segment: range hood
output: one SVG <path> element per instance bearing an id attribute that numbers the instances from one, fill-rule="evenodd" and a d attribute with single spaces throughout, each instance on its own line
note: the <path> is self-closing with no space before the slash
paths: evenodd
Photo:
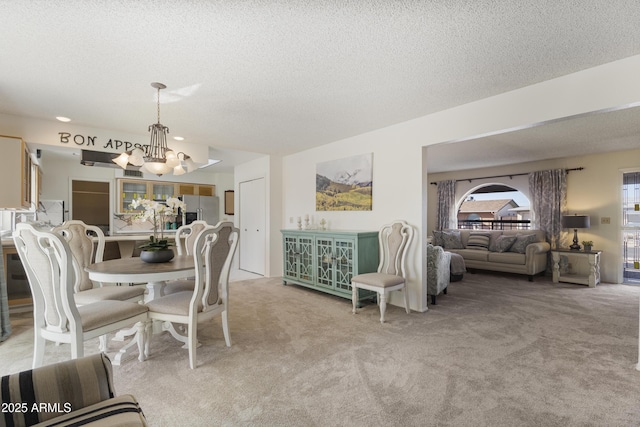
<path id="1" fill-rule="evenodd" d="M 111 160 L 119 156 L 119 153 L 111 153 L 98 151 L 86 150 L 82 149 L 81 152 L 81 159 L 80 163 L 86 166 L 93 166 L 115 168 L 121 169 L 118 165 Z M 127 165 L 127 170 L 133 170 L 137 171 L 141 168 L 131 165 Z"/>

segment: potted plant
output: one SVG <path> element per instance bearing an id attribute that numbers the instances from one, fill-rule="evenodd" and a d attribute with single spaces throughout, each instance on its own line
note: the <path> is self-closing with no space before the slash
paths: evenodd
<path id="1" fill-rule="evenodd" d="M 153 226 L 153 233 L 150 237 L 149 241 L 139 246 L 142 251 L 140 255 L 141 260 L 152 263 L 165 262 L 169 261 L 174 257 L 174 253 L 171 247 L 175 242 L 164 238 L 163 232 L 165 223 L 169 218 L 174 217 L 178 214 L 178 209 L 183 209 L 187 206 L 182 201 L 176 198 L 168 198 L 165 203 L 161 203 L 147 199 L 134 199 L 130 206 L 135 209 L 141 206 L 146 210 L 137 216 L 137 220 L 150 221 Z M 158 239 L 158 228 L 160 228 L 160 236 Z"/>
<path id="2" fill-rule="evenodd" d="M 582 241 L 582 244 L 584 247 L 585 252 L 590 252 L 592 249 L 593 245 L 593 241 L 589 241 L 591 240 L 587 241 Z"/>

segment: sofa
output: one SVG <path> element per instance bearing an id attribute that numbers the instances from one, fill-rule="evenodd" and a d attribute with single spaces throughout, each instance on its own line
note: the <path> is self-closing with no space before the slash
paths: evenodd
<path id="1" fill-rule="evenodd" d="M 550 246 L 546 241 L 544 230 L 494 230 L 452 229 L 440 231 L 434 231 L 432 241 L 435 246 L 441 246 L 447 251 L 461 255 L 467 268 L 522 274 L 527 275 L 531 282 L 535 275 L 546 271 Z"/>
<path id="2" fill-rule="evenodd" d="M 35 425 L 44 426 L 147 426 L 146 420 L 135 398 L 130 395 L 116 397 L 113 384 L 112 365 L 108 357 L 102 353 L 45 366 L 2 377 L 0 381 L 0 402 L 2 406 L 0 425 L 10 427 L 18 427 Z"/>

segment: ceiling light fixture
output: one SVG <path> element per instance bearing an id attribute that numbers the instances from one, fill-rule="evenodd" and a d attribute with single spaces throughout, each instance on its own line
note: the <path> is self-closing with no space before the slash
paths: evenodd
<path id="1" fill-rule="evenodd" d="M 70 122 L 71 120 L 70 118 L 62 116 L 57 116 L 56 119 L 61 122 Z"/>
<path id="2" fill-rule="evenodd" d="M 161 176 L 172 171 L 174 175 L 181 175 L 187 172 L 191 172 L 197 169 L 197 165 L 189 156 L 182 152 L 176 153 L 167 147 L 166 136 L 170 129 L 160 123 L 160 90 L 166 88 L 165 84 L 155 82 L 150 85 L 157 90 L 157 123 L 150 125 L 149 130 L 151 133 L 150 143 L 144 152 L 141 148 L 136 148 L 130 151 L 127 151 L 112 160 L 125 170 L 128 164 L 139 166 L 142 172 L 152 173 Z"/>

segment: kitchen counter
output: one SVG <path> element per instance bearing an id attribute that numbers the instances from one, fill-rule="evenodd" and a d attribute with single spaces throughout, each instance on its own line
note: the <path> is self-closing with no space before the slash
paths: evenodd
<path id="1" fill-rule="evenodd" d="M 105 236 L 105 242 L 108 243 L 113 242 L 117 243 L 121 258 L 127 258 L 132 256 L 137 245 L 148 240 L 153 233 L 121 233 L 115 235 Z M 9 237 L 1 238 L 1 243 L 4 248 L 8 249 L 7 253 L 15 253 L 15 245 L 13 239 Z M 164 232 L 164 237 L 171 239 L 173 239 L 176 230 L 169 230 Z"/>
<path id="2" fill-rule="evenodd" d="M 1 239 L 1 245 L 5 248 L 14 248 L 15 250 L 15 245 L 13 239 L 9 237 L 6 237 Z"/>

